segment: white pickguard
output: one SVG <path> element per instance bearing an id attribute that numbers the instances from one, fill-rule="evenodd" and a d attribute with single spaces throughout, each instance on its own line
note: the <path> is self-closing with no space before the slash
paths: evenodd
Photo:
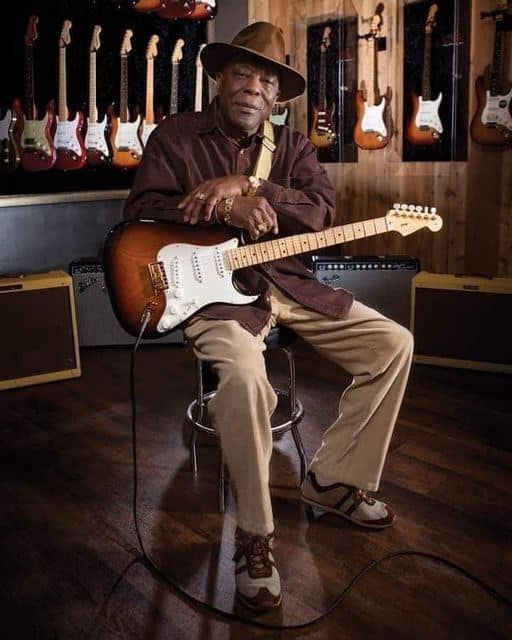
<path id="1" fill-rule="evenodd" d="M 71 151 L 80 157 L 83 153 L 77 135 L 77 130 L 79 122 L 79 114 L 77 113 L 72 121 L 64 120 L 60 120 L 57 115 L 57 125 L 54 140 L 55 149 L 63 149 Z"/>
<path id="2" fill-rule="evenodd" d="M 382 97 L 380 103 L 377 105 L 368 106 L 366 103 L 361 125 L 362 131 L 366 133 L 374 132 L 383 138 L 387 138 L 387 130 L 383 118 L 383 114 L 386 102 L 384 97 Z"/>
<path id="3" fill-rule="evenodd" d="M 0 121 L 0 141 L 9 140 L 9 131 L 12 125 L 12 119 L 13 117 L 12 112 L 9 108 L 3 117 Z"/>
<path id="4" fill-rule="evenodd" d="M 52 150 L 46 136 L 46 128 L 48 120 L 48 112 L 42 120 L 25 120 L 21 137 L 21 148 L 31 150 L 29 151 L 39 150 L 48 155 L 52 155 Z"/>
<path id="5" fill-rule="evenodd" d="M 227 265 L 224 255 L 224 251 L 238 247 L 238 240 L 234 238 L 218 245 L 206 246 L 198 246 L 180 243 L 167 245 L 161 248 L 157 256 L 157 261 L 163 262 L 169 290 L 165 291 L 166 305 L 156 329 L 160 332 L 167 332 L 191 316 L 201 308 L 212 303 L 247 304 L 256 300 L 259 296 L 247 296 L 237 291 L 232 282 L 232 271 Z"/>
<path id="6" fill-rule="evenodd" d="M 436 100 L 425 100 L 419 95 L 419 108 L 415 120 L 416 127 L 421 130 L 427 128 L 432 129 L 440 134 L 443 132 L 443 126 L 438 113 L 439 108 L 442 98 L 442 92 L 440 92 Z"/>
<path id="7" fill-rule="evenodd" d="M 141 156 L 143 149 L 137 132 L 140 125 L 141 117 L 139 114 L 134 122 L 119 122 L 119 126 L 114 140 L 115 147 L 121 151 L 131 151 Z"/>
<path id="8" fill-rule="evenodd" d="M 88 119 L 87 133 L 85 139 L 85 145 L 88 150 L 93 150 L 101 152 L 104 156 L 109 157 L 110 153 L 106 139 L 107 117 L 106 114 L 101 122 L 92 122 Z"/>
<path id="9" fill-rule="evenodd" d="M 286 109 L 281 113 L 272 113 L 269 117 L 270 122 L 273 124 L 281 126 L 286 124 L 288 116 L 288 108 L 284 108 Z"/>
<path id="10" fill-rule="evenodd" d="M 148 123 L 143 122 L 141 136 L 141 140 L 143 147 L 145 147 L 147 143 L 149 136 L 152 132 L 158 125 L 155 123 L 148 124 Z"/>
<path id="11" fill-rule="evenodd" d="M 486 91 L 486 104 L 482 112 L 481 119 L 483 125 L 490 126 L 502 127 L 512 132 L 512 118 L 510 112 L 510 106 L 512 99 L 512 89 L 505 95 L 491 96 L 489 90 Z"/>

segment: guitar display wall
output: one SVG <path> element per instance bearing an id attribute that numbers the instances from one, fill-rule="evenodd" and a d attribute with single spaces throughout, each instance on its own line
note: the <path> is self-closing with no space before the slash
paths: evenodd
<path id="1" fill-rule="evenodd" d="M 158 54 L 154 59 L 154 100 L 156 117 L 169 114 L 172 78 L 171 58 L 177 42 L 183 39 L 177 91 L 177 111 L 195 110 L 196 60 L 200 45 L 207 40 L 207 20 L 168 19 L 154 12 L 135 11 L 133 2 L 114 2 L 110 0 L 61 0 L 57 1 L 34 0 L 14 5 L 9 20 L 9 37 L 0 40 L 0 54 L 7 72 L 0 87 L 0 122 L 17 99 L 23 104 L 26 91 L 26 75 L 25 42 L 30 15 L 38 15 L 37 36 L 33 44 L 33 91 L 39 119 L 43 117 L 52 100 L 58 115 L 59 81 L 59 41 L 65 19 L 71 22 L 70 41 L 66 48 L 67 64 L 67 104 L 71 118 L 77 110 L 88 117 L 90 50 L 94 25 L 101 25 L 101 43 L 96 56 L 96 94 L 98 115 L 101 120 L 109 109 L 114 116 L 120 114 L 121 47 L 124 35 L 128 29 L 132 31 L 131 50 L 127 58 L 127 103 L 131 121 L 145 116 L 147 49 L 151 36 L 158 36 Z M 110 162 L 92 168 L 89 164 L 77 170 L 60 170 L 52 166 L 49 170 L 35 171 L 19 166 L 14 171 L 4 163 L 0 176 L 0 194 L 22 194 L 119 189 L 130 188 L 134 172 L 127 167 L 116 167 Z M 208 84 L 205 80 L 202 85 L 203 105 L 208 103 Z"/>

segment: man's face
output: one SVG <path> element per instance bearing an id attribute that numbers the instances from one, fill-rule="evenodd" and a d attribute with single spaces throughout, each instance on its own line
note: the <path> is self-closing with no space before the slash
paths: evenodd
<path id="1" fill-rule="evenodd" d="M 261 123 L 268 118 L 279 92 L 279 78 L 271 68 L 261 66 L 249 59 L 240 58 L 227 64 L 217 76 L 217 84 L 220 108 L 227 125 L 236 133 L 251 135 L 257 131 Z"/>

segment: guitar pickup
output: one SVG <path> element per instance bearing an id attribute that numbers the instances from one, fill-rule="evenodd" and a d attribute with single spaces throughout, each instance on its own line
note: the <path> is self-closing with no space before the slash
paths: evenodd
<path id="1" fill-rule="evenodd" d="M 163 291 L 168 290 L 168 281 L 163 261 L 157 261 L 159 262 L 149 263 L 148 266 L 149 273 L 152 284 L 155 291 Z"/>

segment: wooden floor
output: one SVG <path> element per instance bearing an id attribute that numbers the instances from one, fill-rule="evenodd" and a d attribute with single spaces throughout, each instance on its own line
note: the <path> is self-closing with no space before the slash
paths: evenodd
<path id="1" fill-rule="evenodd" d="M 2 480 L 2 639 L 62 640 L 136 638 L 144 640 L 270 638 L 462 640 L 512 637 L 512 610 L 454 569 L 420 556 L 401 556 L 382 562 L 361 579 L 339 607 L 321 622 L 296 631 L 274 631 L 216 616 L 178 594 L 141 562 L 132 514 L 131 405 L 129 391 L 130 348 L 83 348 L 81 378 L 0 392 Z M 512 377 L 504 375 L 415 365 L 385 468 L 380 494 L 393 505 L 400 517 L 395 527 L 381 532 L 366 531 L 330 516 L 312 522 L 298 496 L 298 461 L 290 432 L 276 442 L 270 473 L 277 531 L 276 555 L 285 595 L 281 612 L 252 618 L 261 624 L 298 625 L 318 617 L 368 562 L 395 551 L 412 550 L 443 556 L 478 577 L 512 600 Z M 162 571 L 190 594 L 232 614 L 252 617 L 234 606 L 233 550 L 234 504 L 231 496 L 224 517 L 216 511 L 216 448 L 204 440 L 199 452 L 199 477 L 191 476 L 183 417 L 194 390 L 192 356 L 182 345 L 144 346 L 137 357 L 139 523 L 145 546 Z M 297 345 L 298 393 L 307 411 L 301 430 L 309 456 L 320 443 L 322 430 L 333 418 L 345 377 L 303 345 Z M 268 363 L 277 385 L 283 378 L 283 367 L 276 353 Z"/>

